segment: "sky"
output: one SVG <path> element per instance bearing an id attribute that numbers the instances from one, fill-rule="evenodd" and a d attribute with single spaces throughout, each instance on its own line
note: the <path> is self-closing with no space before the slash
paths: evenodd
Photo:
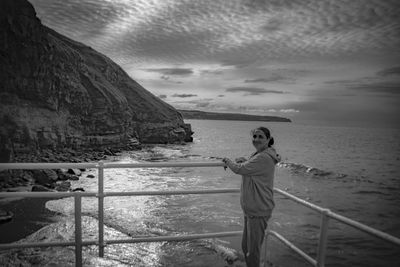
<path id="1" fill-rule="evenodd" d="M 218 0 L 30 0 L 43 24 L 106 55 L 118 64 L 136 81 L 149 91 L 176 108 L 287 117 L 296 122 L 328 125 L 390 127 L 400 128 L 400 45 L 400 1 L 396 0 Z"/>

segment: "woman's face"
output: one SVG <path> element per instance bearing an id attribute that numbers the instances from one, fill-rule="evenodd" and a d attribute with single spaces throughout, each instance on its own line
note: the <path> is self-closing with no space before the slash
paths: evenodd
<path id="1" fill-rule="evenodd" d="M 260 130 L 254 130 L 252 134 L 252 142 L 254 147 L 259 151 L 267 147 L 268 147 L 269 139 L 268 140 L 264 132 Z"/>

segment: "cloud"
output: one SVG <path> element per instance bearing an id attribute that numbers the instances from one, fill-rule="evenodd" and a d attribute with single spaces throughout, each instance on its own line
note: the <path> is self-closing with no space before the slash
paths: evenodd
<path id="1" fill-rule="evenodd" d="M 292 82 L 295 80 L 292 78 L 287 77 L 277 74 L 273 74 L 268 77 L 253 79 L 247 79 L 243 82 L 248 83 L 262 83 L 279 82 Z"/>
<path id="2" fill-rule="evenodd" d="M 400 74 L 400 69 L 394 68 L 389 68 L 378 72 L 376 76 L 366 77 L 358 79 L 350 80 L 338 80 L 326 81 L 325 84 L 334 85 L 356 91 L 361 92 L 377 93 L 382 96 L 393 95 L 400 94 L 400 79 L 398 79 L 397 75 Z"/>
<path id="3" fill-rule="evenodd" d="M 151 72 L 155 72 L 163 74 L 162 79 L 164 76 L 164 79 L 169 79 L 168 75 L 177 75 L 181 76 L 181 75 L 185 76 L 193 74 L 193 70 L 188 68 L 156 68 L 152 69 L 145 69 L 146 71 Z"/>
<path id="4" fill-rule="evenodd" d="M 200 108 L 201 107 L 207 107 L 211 104 L 208 102 L 200 102 L 196 104 L 196 107 Z"/>
<path id="5" fill-rule="evenodd" d="M 277 18 L 272 18 L 261 28 L 263 29 L 268 33 L 276 31 L 281 30 L 284 23 L 281 19 Z"/>
<path id="6" fill-rule="evenodd" d="M 300 111 L 301 110 L 290 108 L 288 109 L 278 109 L 280 110 L 274 109 L 264 109 L 265 112 L 274 113 L 299 113 Z"/>
<path id="7" fill-rule="evenodd" d="M 166 96 L 168 95 L 162 94 L 157 96 L 161 99 L 165 99 L 168 97 Z"/>
<path id="8" fill-rule="evenodd" d="M 194 94 L 173 94 L 172 97 L 186 98 L 191 97 L 195 97 L 198 95 Z"/>
<path id="9" fill-rule="evenodd" d="M 200 1 L 167 0 L 163 1 L 135 0 L 137 1 L 79 0 L 55 1 L 51 0 L 31 0 L 39 17 L 44 24 L 67 36 L 91 46 L 107 55 L 120 64 L 145 64 L 163 63 L 174 64 L 206 62 L 242 66 L 258 62 L 269 63 L 273 59 L 282 59 L 342 56 L 370 54 L 372 50 L 378 56 L 397 52 L 400 41 L 398 13 L 400 5 L 395 1 L 352 1 L 351 5 L 336 0 L 312 1 L 261 1 L 250 0 L 236 1 L 216 0 L 208 2 Z M 179 74 L 162 73 L 166 75 L 183 75 Z"/>
<path id="10" fill-rule="evenodd" d="M 199 73 L 201 73 L 201 75 L 222 75 L 223 73 L 223 71 L 221 70 L 203 70 Z"/>
<path id="11" fill-rule="evenodd" d="M 331 80 L 323 82 L 326 84 L 339 85 L 347 85 L 352 84 L 358 82 L 360 82 L 360 80 Z"/>
<path id="12" fill-rule="evenodd" d="M 400 82 L 395 83 L 393 82 L 374 82 L 376 83 L 364 84 L 354 84 L 349 86 L 350 89 L 361 91 L 377 93 L 380 93 L 392 95 L 396 95 L 400 94 Z"/>
<path id="13" fill-rule="evenodd" d="M 230 87 L 232 88 L 228 88 L 224 91 L 229 92 L 243 92 L 247 93 L 244 95 L 253 95 L 270 94 L 284 94 L 284 91 L 270 90 L 262 88 L 248 87 Z"/>
<path id="14" fill-rule="evenodd" d="M 264 115 L 270 113 L 283 113 L 287 114 L 292 113 L 299 113 L 300 111 L 299 109 L 289 108 L 282 109 L 270 108 L 264 106 L 260 106 L 254 105 L 256 106 L 249 105 L 233 106 L 229 104 L 221 105 L 217 105 L 219 106 L 212 105 L 208 108 L 213 108 L 213 110 L 217 110 L 221 112 L 234 112 L 251 114 Z"/>
<path id="15" fill-rule="evenodd" d="M 199 108 L 203 108 L 211 106 L 214 99 L 210 98 L 202 98 L 204 99 L 200 99 L 185 101 L 176 101 L 171 103 L 176 107 L 180 109 L 188 109 Z"/>
<path id="16" fill-rule="evenodd" d="M 301 112 L 299 110 L 295 109 L 280 109 L 279 112 L 284 113 L 296 113 Z"/>
<path id="17" fill-rule="evenodd" d="M 377 75 L 379 76 L 383 76 L 383 77 L 395 75 L 400 75 L 400 66 L 395 67 L 389 68 L 388 68 L 378 72 Z"/>
<path id="18" fill-rule="evenodd" d="M 180 81 L 171 80 L 171 77 L 166 75 L 162 75 L 160 78 L 165 81 L 170 82 L 168 83 L 180 84 L 184 84 L 182 83 L 184 82 Z"/>

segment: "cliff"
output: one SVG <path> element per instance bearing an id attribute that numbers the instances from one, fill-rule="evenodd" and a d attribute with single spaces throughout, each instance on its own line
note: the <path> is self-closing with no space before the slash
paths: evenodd
<path id="1" fill-rule="evenodd" d="M 73 147 L 123 147 L 136 140 L 145 143 L 164 143 L 190 141 L 192 132 L 189 125 L 185 124 L 180 113 L 171 106 L 153 95 L 132 79 L 113 61 L 89 47 L 68 38 L 41 24 L 32 5 L 27 0 L 1 0 L 0 5 L 0 137 L 1 162 L 10 160 L 9 153 L 29 151 L 33 149 Z"/>
<path id="2" fill-rule="evenodd" d="M 250 121 L 257 121 L 280 122 L 291 122 L 291 120 L 287 118 L 285 118 L 274 116 L 262 116 L 245 114 L 227 113 L 206 112 L 202 111 L 192 110 L 179 110 L 179 111 L 183 116 L 186 119 L 192 119 L 215 120 L 227 120 Z"/>

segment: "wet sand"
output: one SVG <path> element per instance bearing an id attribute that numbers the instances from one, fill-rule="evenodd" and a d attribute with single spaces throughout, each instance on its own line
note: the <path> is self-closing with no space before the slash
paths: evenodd
<path id="1" fill-rule="evenodd" d="M 0 200 L 0 209 L 7 211 L 11 211 L 14 215 L 13 219 L 7 223 L 0 224 L 0 243 L 10 243 L 21 239 L 35 232 L 41 228 L 55 221 L 55 219 L 58 214 L 45 208 L 45 203 L 50 199 L 39 199 L 25 198 L 6 202 L 5 203 L 4 199 Z"/>

